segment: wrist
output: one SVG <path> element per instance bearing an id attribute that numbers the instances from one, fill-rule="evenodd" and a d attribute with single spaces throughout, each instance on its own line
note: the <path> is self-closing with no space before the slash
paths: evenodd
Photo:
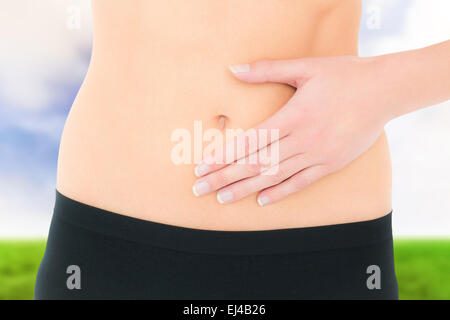
<path id="1" fill-rule="evenodd" d="M 419 102 L 418 92 L 414 92 L 414 86 L 410 86 L 417 76 L 415 71 L 410 68 L 416 64 L 413 52 L 403 52 L 401 53 L 389 54 L 371 57 L 369 61 L 371 73 L 371 78 L 373 90 L 373 96 L 375 100 L 382 117 L 388 122 L 412 111 L 415 109 L 415 103 Z"/>
<path id="2" fill-rule="evenodd" d="M 371 60 L 373 65 L 372 72 L 375 78 L 374 82 L 377 87 L 381 97 L 380 102 L 384 112 L 390 120 L 411 112 L 448 100 L 450 97 L 450 83 L 449 79 L 450 69 L 450 65 L 448 57 L 450 52 L 450 40 L 443 43 L 424 48 L 379 56 L 375 57 Z"/>
<path id="3" fill-rule="evenodd" d="M 366 57 L 360 58 L 359 63 L 363 71 L 360 79 L 359 87 L 363 96 L 364 102 L 371 110 L 367 110 L 371 115 L 385 124 L 391 120 L 402 115 L 402 100 L 401 96 L 397 90 L 393 90 L 392 79 L 393 77 L 397 77 L 395 67 L 395 63 L 390 55 L 379 55 L 381 56 Z"/>

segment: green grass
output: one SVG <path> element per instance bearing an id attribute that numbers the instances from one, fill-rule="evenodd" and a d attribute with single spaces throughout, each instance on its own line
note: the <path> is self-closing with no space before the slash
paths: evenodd
<path id="1" fill-rule="evenodd" d="M 394 244 L 397 280 L 399 284 L 400 299 L 435 299 L 446 300 L 450 299 L 450 239 L 435 240 L 419 239 L 397 239 Z"/>
<path id="2" fill-rule="evenodd" d="M 396 272 L 399 284 L 400 299 L 450 299 L 450 239 L 396 239 L 395 247 Z M 0 244 L 0 300 L 11 299 L 32 299 L 34 283 L 37 270 L 44 252 L 45 240 L 30 240 L 14 241 L 2 240 Z"/>
<path id="3" fill-rule="evenodd" d="M 29 240 L 15 241 L 4 240 L 0 242 L 0 300 L 19 299 L 32 299 L 35 279 L 38 267 L 44 253 L 45 247 L 45 240 Z"/>

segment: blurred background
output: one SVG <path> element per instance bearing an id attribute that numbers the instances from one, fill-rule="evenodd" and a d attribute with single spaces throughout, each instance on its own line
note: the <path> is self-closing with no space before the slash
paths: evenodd
<path id="1" fill-rule="evenodd" d="M 92 42 L 90 8 L 90 0 L 0 0 L 0 263 L 0 299 L 32 299 L 36 271 L 43 253 L 53 207 L 55 188 L 57 156 L 60 136 L 70 107 L 88 67 Z M 393 223 L 395 240 L 395 256 L 401 299 L 450 299 L 450 101 L 394 120 L 386 126 L 392 155 L 393 173 Z M 417 48 L 450 39 L 450 0 L 364 0 L 360 32 L 360 56 L 370 56 Z"/>

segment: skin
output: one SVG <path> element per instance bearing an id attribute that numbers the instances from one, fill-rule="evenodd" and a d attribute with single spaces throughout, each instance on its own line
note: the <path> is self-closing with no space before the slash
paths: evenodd
<path id="1" fill-rule="evenodd" d="M 245 0 L 212 1 L 208 0 L 179 1 L 117 0 L 93 0 L 93 49 L 89 70 L 71 109 L 62 135 L 58 163 L 57 189 L 68 197 L 99 208 L 136 218 L 185 227 L 214 230 L 263 230 L 323 225 L 375 219 L 391 211 L 391 172 L 389 152 L 386 136 L 382 131 L 370 147 L 345 166 L 271 205 L 260 207 L 256 200 L 257 191 L 228 205 L 218 204 L 215 191 L 196 198 L 191 188 L 197 178 L 192 172 L 202 157 L 190 163 L 177 165 L 171 160 L 171 153 L 176 143 L 170 139 L 175 129 L 185 129 L 193 135 L 193 121 L 202 121 L 203 130 L 249 129 L 272 117 L 299 92 L 290 84 L 279 82 L 252 83 L 229 71 L 228 66 L 250 61 L 309 58 L 356 55 L 361 8 L 360 1 L 308 0 L 297 1 Z M 323 121 L 315 114 L 317 125 L 326 128 L 326 106 L 322 105 Z M 323 92 L 314 96 L 311 91 L 310 99 L 327 99 Z M 350 98 L 355 99 L 355 90 L 351 90 Z M 324 155 L 332 152 L 324 150 Z"/>
<path id="2" fill-rule="evenodd" d="M 269 168 L 260 163 L 250 163 L 249 156 L 272 146 L 265 140 L 249 151 L 250 143 L 245 134 L 233 141 L 232 149 L 226 145 L 211 154 L 195 169 L 197 175 L 205 175 L 195 184 L 208 184 L 210 192 L 218 190 L 217 196 L 220 203 L 225 204 L 239 200 L 259 191 L 258 203 L 262 206 L 284 199 L 288 195 L 299 191 L 323 177 L 343 168 L 369 149 L 382 133 L 387 122 L 406 113 L 450 99 L 450 40 L 439 44 L 423 49 L 371 58 L 361 58 L 353 56 L 283 60 L 264 60 L 245 65 L 231 66 L 231 70 L 238 79 L 251 83 L 275 82 L 288 84 L 297 89 L 296 93 L 277 113 L 254 128 L 267 130 L 278 129 L 280 133 L 279 138 L 272 145 L 277 143 L 280 151 L 278 166 L 271 174 L 265 174 Z M 248 150 L 239 156 L 236 150 Z M 241 164 L 236 160 L 248 159 Z M 230 156 L 225 160 L 227 149 Z"/>

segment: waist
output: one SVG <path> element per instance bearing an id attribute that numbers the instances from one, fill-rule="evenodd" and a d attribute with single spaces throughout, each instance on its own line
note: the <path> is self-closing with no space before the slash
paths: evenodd
<path id="1" fill-rule="evenodd" d="M 194 121 L 200 121 L 203 132 L 212 128 L 218 128 L 217 114 L 227 114 L 225 128 L 248 128 L 268 117 L 280 107 L 292 95 L 292 89 L 281 85 L 251 88 L 249 94 L 233 90 L 233 85 L 222 87 L 223 93 L 230 100 L 221 100 L 223 106 L 230 106 L 227 110 L 215 110 L 211 105 L 212 98 L 207 85 L 198 83 L 198 90 L 203 89 L 203 95 L 192 96 L 174 91 L 169 104 L 159 95 L 131 95 L 125 99 L 125 91 L 120 99 L 115 91 L 91 91 L 93 95 L 81 92 L 71 111 L 62 137 L 58 167 L 58 190 L 67 196 L 84 203 L 107 210 L 142 219 L 173 225 L 212 230 L 258 230 L 325 225 L 373 219 L 384 215 L 390 211 L 391 178 L 389 152 L 384 133 L 370 149 L 343 169 L 320 180 L 309 187 L 279 202 L 263 208 L 257 206 L 256 195 L 226 206 L 218 204 L 215 194 L 199 198 L 192 195 L 192 186 L 196 178 L 193 172 L 195 154 L 191 154 L 191 164 L 176 164 L 171 157 L 175 142 L 171 140 L 173 132 L 178 129 L 186 130 L 192 138 L 192 151 L 199 142 L 195 137 Z M 95 99 L 95 92 L 98 96 L 106 98 Z"/>

